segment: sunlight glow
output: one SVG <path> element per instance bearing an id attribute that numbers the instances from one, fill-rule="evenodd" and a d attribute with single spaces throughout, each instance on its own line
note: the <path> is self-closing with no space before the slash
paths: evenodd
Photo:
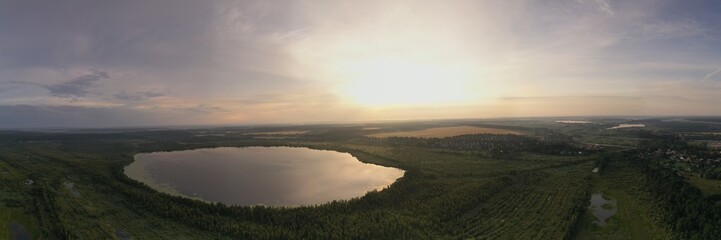
<path id="1" fill-rule="evenodd" d="M 352 61 L 341 67 L 342 74 L 347 81 L 342 90 L 351 101 L 366 106 L 417 105 L 462 103 L 473 98 L 472 73 L 469 69 L 460 66 L 434 61 L 395 57 L 375 57 L 356 61 Z"/>

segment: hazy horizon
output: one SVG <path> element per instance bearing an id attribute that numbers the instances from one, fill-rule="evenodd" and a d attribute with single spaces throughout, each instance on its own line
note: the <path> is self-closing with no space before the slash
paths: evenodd
<path id="1" fill-rule="evenodd" d="M 368 1 L 358 2 L 285 0 L 281 1 L 126 1 L 116 2 L 81 0 L 57 1 L 0 1 L 0 128 L 82 128 L 166 126 L 337 123 L 393 120 L 480 119 L 513 117 L 656 116 L 721 116 L 721 35 L 721 5 L 709 0 L 680 1 L 662 0 L 621 1 L 607 0 L 530 1 Z"/>
<path id="2" fill-rule="evenodd" d="M 476 118 L 443 118 L 411 119 L 377 119 L 353 121 L 326 121 L 304 122 L 288 122 L 266 123 L 257 122 L 243 123 L 196 124 L 182 124 L 174 125 L 158 123 L 159 124 L 137 125 L 114 125 L 92 126 L 30 126 L 0 127 L 0 130 L 15 131 L 49 131 L 100 130 L 151 129 L 194 129 L 217 128 L 274 128 L 297 127 L 320 126 L 346 125 L 351 126 L 356 125 L 360 126 L 367 125 L 405 123 L 467 123 L 472 122 L 476 124 L 480 123 L 507 120 L 511 121 L 526 120 L 545 120 L 553 122 L 567 120 L 611 120 L 615 121 L 622 120 L 670 120 L 686 122 L 709 122 L 697 118 L 721 118 L 721 115 L 588 115 L 584 116 L 580 115 L 578 116 L 528 116 L 506 117 Z"/>

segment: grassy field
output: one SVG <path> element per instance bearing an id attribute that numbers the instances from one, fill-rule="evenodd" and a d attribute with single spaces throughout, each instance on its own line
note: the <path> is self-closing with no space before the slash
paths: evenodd
<path id="1" fill-rule="evenodd" d="M 10 239 L 11 235 L 10 228 L 10 224 L 20 224 L 31 234 L 38 234 L 37 225 L 31 214 L 29 214 L 28 209 L 21 206 L 15 206 L 12 204 L 8 204 L 9 202 L 22 203 L 32 199 L 24 192 L 30 187 L 24 184 L 26 176 L 5 162 L 0 161 L 0 203 L 6 203 L 1 205 L 0 206 L 0 227 L 0 239 Z"/>
<path id="2" fill-rule="evenodd" d="M 392 132 L 372 134 L 367 136 L 374 137 L 382 138 L 391 137 L 407 137 L 430 138 L 440 138 L 456 136 L 470 134 L 500 134 L 523 135 L 523 133 L 519 131 L 495 128 L 476 127 L 466 126 L 457 126 L 455 127 L 445 127 L 431 128 L 422 130 L 410 131 Z"/>
<path id="3" fill-rule="evenodd" d="M 245 133 L 248 135 L 295 135 L 304 134 L 308 132 L 309 131 L 271 131 L 267 132 L 259 132 Z"/>
<path id="4" fill-rule="evenodd" d="M 98 155 L 65 152 L 51 147 L 34 145 L 11 149 L 3 148 L 0 157 L 0 166 L 15 165 L 24 178 L 14 180 L 14 187 L 5 190 L 6 194 L 1 195 L 6 206 L 10 195 L 22 202 L 22 207 L 6 208 L 0 207 L 3 216 L 0 221 L 6 229 L 9 223 L 21 223 L 28 229 L 34 238 L 48 239 L 56 239 L 59 229 L 71 229 L 73 239 L 113 239 L 117 229 L 132 231 L 135 239 L 182 238 L 200 238 L 212 236 L 182 226 L 172 221 L 167 221 L 157 217 L 150 216 L 136 208 L 129 206 L 125 197 L 114 191 L 109 186 L 98 181 L 96 177 L 109 162 L 100 160 Z M 34 183 L 30 186 L 24 183 L 25 177 L 33 179 Z M 63 183 L 73 182 L 74 186 L 69 190 Z M 42 198 L 36 197 L 37 192 L 42 192 Z"/>
<path id="5" fill-rule="evenodd" d="M 721 194 L 721 180 L 717 180 L 709 179 L 702 178 L 695 175 L 687 175 L 688 179 L 687 182 L 691 183 L 692 184 L 701 190 L 705 195 Z"/>
<path id="6" fill-rule="evenodd" d="M 607 225 L 602 227 L 592 221 L 595 219 L 589 207 L 584 213 L 579 226 L 579 232 L 575 239 L 597 239 L 601 240 L 628 239 L 674 239 L 673 234 L 662 226 L 660 218 L 660 209 L 651 196 L 644 188 L 644 180 L 643 175 L 639 170 L 627 166 L 623 163 L 613 162 L 600 174 L 593 174 L 592 181 L 592 192 L 601 194 L 617 201 L 618 212 L 607 220 Z"/>

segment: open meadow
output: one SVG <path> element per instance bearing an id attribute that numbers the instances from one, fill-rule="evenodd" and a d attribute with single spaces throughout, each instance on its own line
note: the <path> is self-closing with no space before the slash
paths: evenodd
<path id="1" fill-rule="evenodd" d="M 386 138 L 387 137 L 405 137 L 428 138 L 442 138 L 462 135 L 477 134 L 518 135 L 523 135 L 523 133 L 519 131 L 496 128 L 477 127 L 469 126 L 454 126 L 452 127 L 441 127 L 410 131 L 390 132 L 373 134 L 367 135 L 370 137 Z"/>

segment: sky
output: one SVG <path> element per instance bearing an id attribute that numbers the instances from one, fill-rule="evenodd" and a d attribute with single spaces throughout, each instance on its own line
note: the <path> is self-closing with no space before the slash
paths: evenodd
<path id="1" fill-rule="evenodd" d="M 503 0 L 406 0 L 327 1 L 295 0 L 259 1 L 132 0 L 124 1 L 72 0 L 62 1 L 0 0 L 0 128 L 55 127 L 110 127 L 181 125 L 346 122 L 421 119 L 612 115 L 721 115 L 721 2 L 710 0 L 551 0 L 547 1 Z"/>

